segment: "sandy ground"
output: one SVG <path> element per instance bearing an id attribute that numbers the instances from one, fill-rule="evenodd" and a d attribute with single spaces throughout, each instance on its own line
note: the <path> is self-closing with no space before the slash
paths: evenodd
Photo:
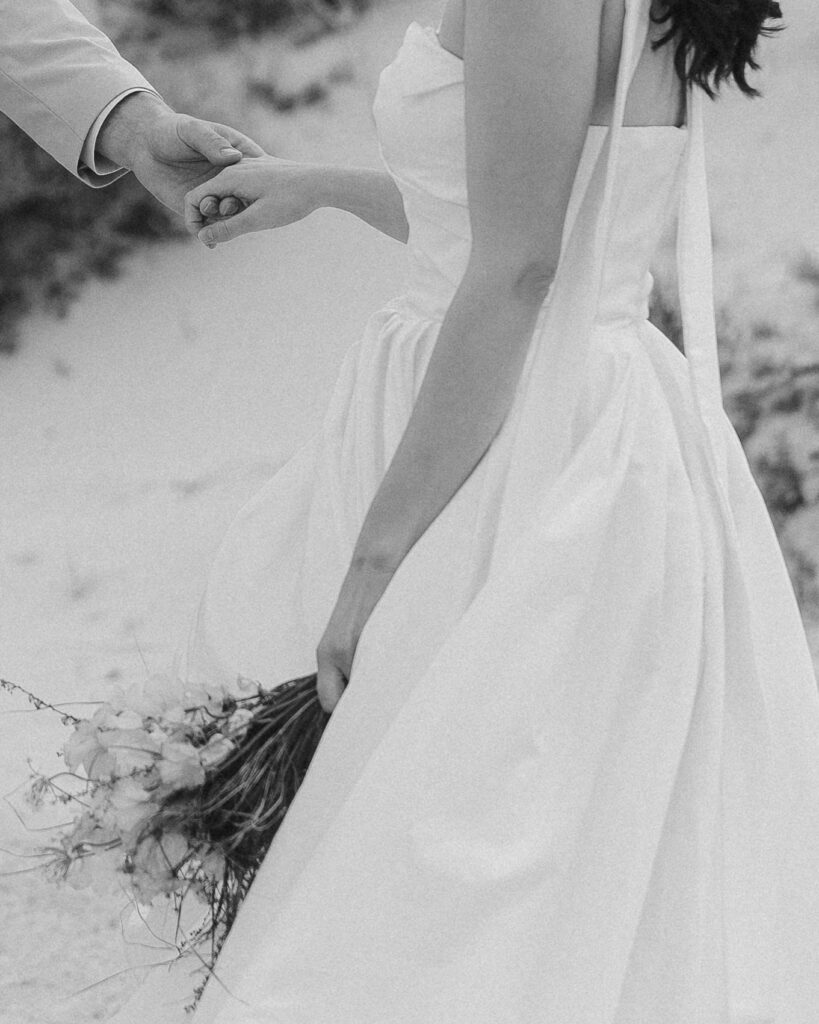
<path id="1" fill-rule="evenodd" d="M 212 253 L 188 242 L 151 249 L 130 261 L 120 281 L 90 285 L 67 319 L 31 318 L 19 354 L 0 365 L 1 475 L 5 499 L 0 510 L 0 676 L 18 681 L 56 702 L 104 699 L 107 684 L 166 667 L 185 630 L 215 546 L 237 508 L 315 428 L 342 357 L 371 312 L 401 289 L 403 247 L 338 211 L 321 211 L 299 224 L 268 235 L 249 236 Z M 764 279 L 773 299 L 780 269 L 802 252 L 819 251 L 819 213 L 814 185 L 817 138 L 810 134 L 819 94 L 819 75 L 812 60 L 819 47 L 819 19 L 809 0 L 790 0 L 791 32 L 765 47 L 767 100 L 753 105 L 730 94 L 710 112 L 710 166 L 720 295 L 743 295 Z M 117 902 L 106 896 L 49 887 L 35 876 L 0 877 L 4 924 L 0 940 L 0 1024 L 80 1024 L 103 1019 L 132 983 L 128 976 L 71 997 L 72 993 L 123 967 Z M 292 83 L 331 65 L 354 65 L 356 77 L 336 85 L 330 101 L 290 117 L 246 115 L 281 155 L 378 165 L 370 108 L 378 71 L 391 59 L 409 20 L 435 21 L 441 4 L 396 2 L 376 10 L 349 37 L 279 60 Z M 56 751 L 67 733 L 55 719 L 0 694 L 0 786 L 9 794 L 26 778 L 25 757 L 46 771 L 61 767 Z M 1 846 L 20 850 L 30 838 L 6 802 L 0 805 Z M 259 78 L 269 73 L 269 57 L 256 45 L 245 56 Z M 6 856 L 0 867 L 10 871 L 23 863 Z M 24 815 L 18 792 L 9 799 Z"/>

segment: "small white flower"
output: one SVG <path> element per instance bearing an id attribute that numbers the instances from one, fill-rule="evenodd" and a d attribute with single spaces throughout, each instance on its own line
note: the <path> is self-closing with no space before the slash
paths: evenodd
<path id="1" fill-rule="evenodd" d="M 151 739 L 152 742 L 157 744 L 159 749 L 161 749 L 162 744 L 172 737 L 167 728 L 164 727 L 156 722 L 151 722 L 146 726 L 145 731 Z"/>
<path id="2" fill-rule="evenodd" d="M 189 852 L 189 846 L 185 837 L 178 833 L 169 833 L 160 837 L 149 837 L 140 842 L 133 856 L 134 867 L 150 876 L 163 887 L 161 891 L 170 891 L 166 886 L 176 877 L 175 872 Z"/>
<path id="3" fill-rule="evenodd" d="M 160 717 L 162 724 L 166 726 L 170 725 L 172 726 L 181 724 L 187 721 L 185 710 L 181 704 L 165 709 Z"/>
<path id="4" fill-rule="evenodd" d="M 100 736 L 100 743 L 106 747 L 116 761 L 116 767 L 121 776 L 136 770 L 143 770 L 151 767 L 156 761 L 162 745 L 160 740 L 142 728 L 124 728 L 103 731 Z"/>
<path id="5" fill-rule="evenodd" d="M 70 831 L 69 836 L 72 842 L 78 843 L 90 838 L 97 828 L 97 823 L 91 811 L 85 810 L 79 817 L 75 819 L 73 828 Z"/>
<path id="6" fill-rule="evenodd" d="M 236 682 L 237 688 L 240 692 L 249 693 L 251 692 L 256 693 L 259 689 L 259 684 L 255 681 L 243 676 L 239 675 Z"/>
<path id="7" fill-rule="evenodd" d="M 126 687 L 115 687 L 111 697 L 111 704 L 118 710 L 131 710 L 143 717 L 159 718 L 168 709 L 181 703 L 184 687 L 183 681 L 161 674 L 153 674 L 146 678 L 139 679 Z"/>
<path id="8" fill-rule="evenodd" d="M 143 718 L 137 711 L 126 709 L 115 714 L 106 727 L 124 731 L 135 730 L 141 729 L 143 725 Z"/>
<path id="9" fill-rule="evenodd" d="M 86 841 L 95 844 L 101 844 L 116 840 L 118 836 L 116 830 L 110 827 L 111 821 L 110 817 L 106 819 L 98 816 L 93 810 L 86 810 L 76 821 L 70 835 L 72 840 L 77 843 Z"/>
<path id="10" fill-rule="evenodd" d="M 208 707 L 211 700 L 211 696 L 205 688 L 200 686 L 188 686 L 183 692 L 183 699 L 182 703 L 184 708 L 192 710 L 201 707 Z"/>
<path id="11" fill-rule="evenodd" d="M 71 888 L 78 891 L 90 888 L 94 881 L 94 875 L 90 868 L 89 862 L 93 860 L 93 856 L 78 857 L 70 861 L 65 870 L 64 879 L 67 885 Z"/>
<path id="12" fill-rule="evenodd" d="M 168 891 L 164 886 L 165 880 L 154 876 L 142 869 L 135 869 L 128 877 L 128 883 L 131 890 L 141 904 L 145 906 L 151 905 L 156 898 Z"/>
<path id="13" fill-rule="evenodd" d="M 90 795 L 88 813 L 105 833 L 113 835 L 118 834 L 116 816 L 111 802 L 113 787 L 105 786 L 100 786 Z"/>
<path id="14" fill-rule="evenodd" d="M 243 735 L 254 716 L 252 711 L 246 708 L 239 708 L 233 712 L 228 720 L 226 727 L 226 734 L 232 737 Z"/>
<path id="15" fill-rule="evenodd" d="M 116 759 L 113 754 L 105 750 L 99 749 L 87 757 L 85 764 L 86 773 L 89 779 L 104 782 L 112 782 L 116 776 Z"/>
<path id="16" fill-rule="evenodd" d="M 144 788 L 135 777 L 118 779 L 111 788 L 110 802 L 115 808 L 123 807 L 127 804 L 142 804 L 151 801 L 151 793 Z"/>
<path id="17" fill-rule="evenodd" d="M 65 868 L 64 880 L 74 890 L 82 890 L 93 887 L 95 893 L 112 894 L 122 890 L 118 869 L 121 861 L 121 851 L 117 848 L 109 850 L 101 850 L 71 857 Z"/>
<path id="18" fill-rule="evenodd" d="M 215 880 L 221 880 L 223 876 L 225 864 L 225 860 L 224 855 L 215 850 L 211 850 L 200 858 L 200 863 L 202 872 L 209 877 Z"/>
<path id="19" fill-rule="evenodd" d="M 205 772 L 200 759 L 198 750 L 189 742 L 167 741 L 161 746 L 161 759 L 156 763 L 162 782 L 174 789 L 186 789 L 197 788 L 205 782 Z"/>
<path id="20" fill-rule="evenodd" d="M 208 743 L 199 749 L 199 754 L 202 764 L 207 768 L 212 767 L 224 760 L 232 751 L 236 749 L 236 744 L 221 734 L 217 733 L 210 738 Z"/>
<path id="21" fill-rule="evenodd" d="M 118 829 L 123 836 L 124 841 L 131 841 L 148 820 L 158 811 L 158 807 L 151 799 L 151 794 L 144 789 L 134 777 L 125 777 L 117 780 L 112 787 L 110 797 L 110 807 L 115 817 Z"/>
<path id="22" fill-rule="evenodd" d="M 88 779 L 103 781 L 111 781 L 115 768 L 115 760 L 107 751 L 101 740 L 101 733 L 91 722 L 81 721 L 75 728 L 74 732 L 65 743 L 63 749 L 63 756 L 70 770 L 76 773 L 81 765 Z"/>
<path id="23" fill-rule="evenodd" d="M 190 847 L 188 841 L 185 836 L 177 832 L 171 832 L 163 835 L 161 841 L 162 846 L 168 858 L 172 864 L 177 865 L 187 856 L 190 851 Z"/>
<path id="24" fill-rule="evenodd" d="M 109 704 L 103 704 L 94 714 L 91 720 L 99 729 L 110 730 L 136 729 L 142 727 L 143 723 L 142 716 L 130 709 L 117 710 Z"/>
<path id="25" fill-rule="evenodd" d="M 91 721 L 81 720 L 63 746 L 63 756 L 70 770 L 76 772 L 80 765 L 84 765 L 87 758 L 94 755 L 102 749 L 99 739 L 99 730 Z"/>

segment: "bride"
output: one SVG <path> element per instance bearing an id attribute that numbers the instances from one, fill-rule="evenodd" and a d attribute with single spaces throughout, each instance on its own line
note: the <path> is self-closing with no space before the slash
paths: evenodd
<path id="1" fill-rule="evenodd" d="M 811 1024 L 819 1022 L 819 698 L 798 608 L 765 505 L 722 405 L 714 326 L 702 118 L 704 98 L 727 81 L 750 93 L 755 46 L 779 8 L 764 0 L 531 0 L 529 0 L 448 0 L 438 31 L 414 21 L 379 81 L 373 107 L 384 170 L 308 165 L 267 157 L 244 160 L 186 197 L 188 223 L 206 245 L 299 220 L 321 205 L 344 208 L 408 245 L 406 288 L 371 317 L 345 358 L 322 426 L 238 516 L 218 554 L 179 669 L 195 681 L 232 683 L 240 673 L 270 685 L 318 669 L 318 693 L 331 718 L 308 774 L 246 898 L 193 1018 L 197 1024 Z M 647 320 L 651 262 L 664 229 L 676 213 L 684 354 Z M 187 983 L 179 967 L 150 978 L 115 1019 L 119 1023 L 181 1021 Z"/>

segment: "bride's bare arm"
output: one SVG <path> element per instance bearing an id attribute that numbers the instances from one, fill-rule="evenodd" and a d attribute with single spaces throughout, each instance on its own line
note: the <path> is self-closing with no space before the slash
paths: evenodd
<path id="1" fill-rule="evenodd" d="M 408 228 L 402 196 L 393 178 L 387 171 L 366 168 L 335 166 L 328 167 L 319 187 L 323 207 L 334 207 L 351 213 L 383 233 L 403 243 L 407 242 Z"/>
<path id="2" fill-rule="evenodd" d="M 358 562 L 395 567 L 468 477 L 507 417 L 538 314 L 558 264 L 563 223 L 594 103 L 599 44 L 599 27 L 603 0 L 466 0 L 464 31 L 467 183 L 472 236 L 471 254 L 466 273 L 447 312 L 408 424 L 363 524 L 354 557 Z"/>
<path id="3" fill-rule="evenodd" d="M 596 86 L 602 0 L 465 0 L 465 90 L 467 182 L 472 242 L 468 266 L 444 319 L 407 426 L 365 517 L 341 591 L 317 651 L 319 696 L 325 709 L 331 709 L 343 691 L 362 630 L 396 568 L 475 468 L 508 415 L 536 321 L 557 268 L 564 219 L 592 112 Z"/>
<path id="4" fill-rule="evenodd" d="M 185 201 L 185 215 L 188 228 L 208 246 L 228 241 L 244 233 L 284 226 L 304 218 L 318 208 L 334 207 L 351 213 L 383 233 L 402 242 L 407 241 L 408 227 L 401 195 L 391 175 L 385 170 L 337 165 L 302 163 L 265 155 L 258 158 L 246 159 L 230 168 L 231 173 L 222 173 L 187 194 Z M 220 216 L 220 205 L 237 199 L 241 202 L 243 209 L 233 216 Z"/>

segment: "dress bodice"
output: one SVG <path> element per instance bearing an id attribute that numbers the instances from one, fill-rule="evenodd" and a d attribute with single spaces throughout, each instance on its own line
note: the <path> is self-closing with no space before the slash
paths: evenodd
<path id="1" fill-rule="evenodd" d="M 409 226 L 407 303 L 419 316 L 442 319 L 467 266 L 471 237 L 466 185 L 463 65 L 461 58 L 442 47 L 432 26 L 411 22 L 394 60 L 382 70 L 372 108 L 382 157 L 403 196 Z M 670 126 L 624 127 L 620 161 L 614 186 L 611 227 L 605 260 L 597 321 L 605 321 L 647 317 L 652 278 L 648 267 L 676 203 L 687 129 Z M 567 213 L 563 234 L 564 246 L 608 128 L 592 124 L 588 130 Z"/>

